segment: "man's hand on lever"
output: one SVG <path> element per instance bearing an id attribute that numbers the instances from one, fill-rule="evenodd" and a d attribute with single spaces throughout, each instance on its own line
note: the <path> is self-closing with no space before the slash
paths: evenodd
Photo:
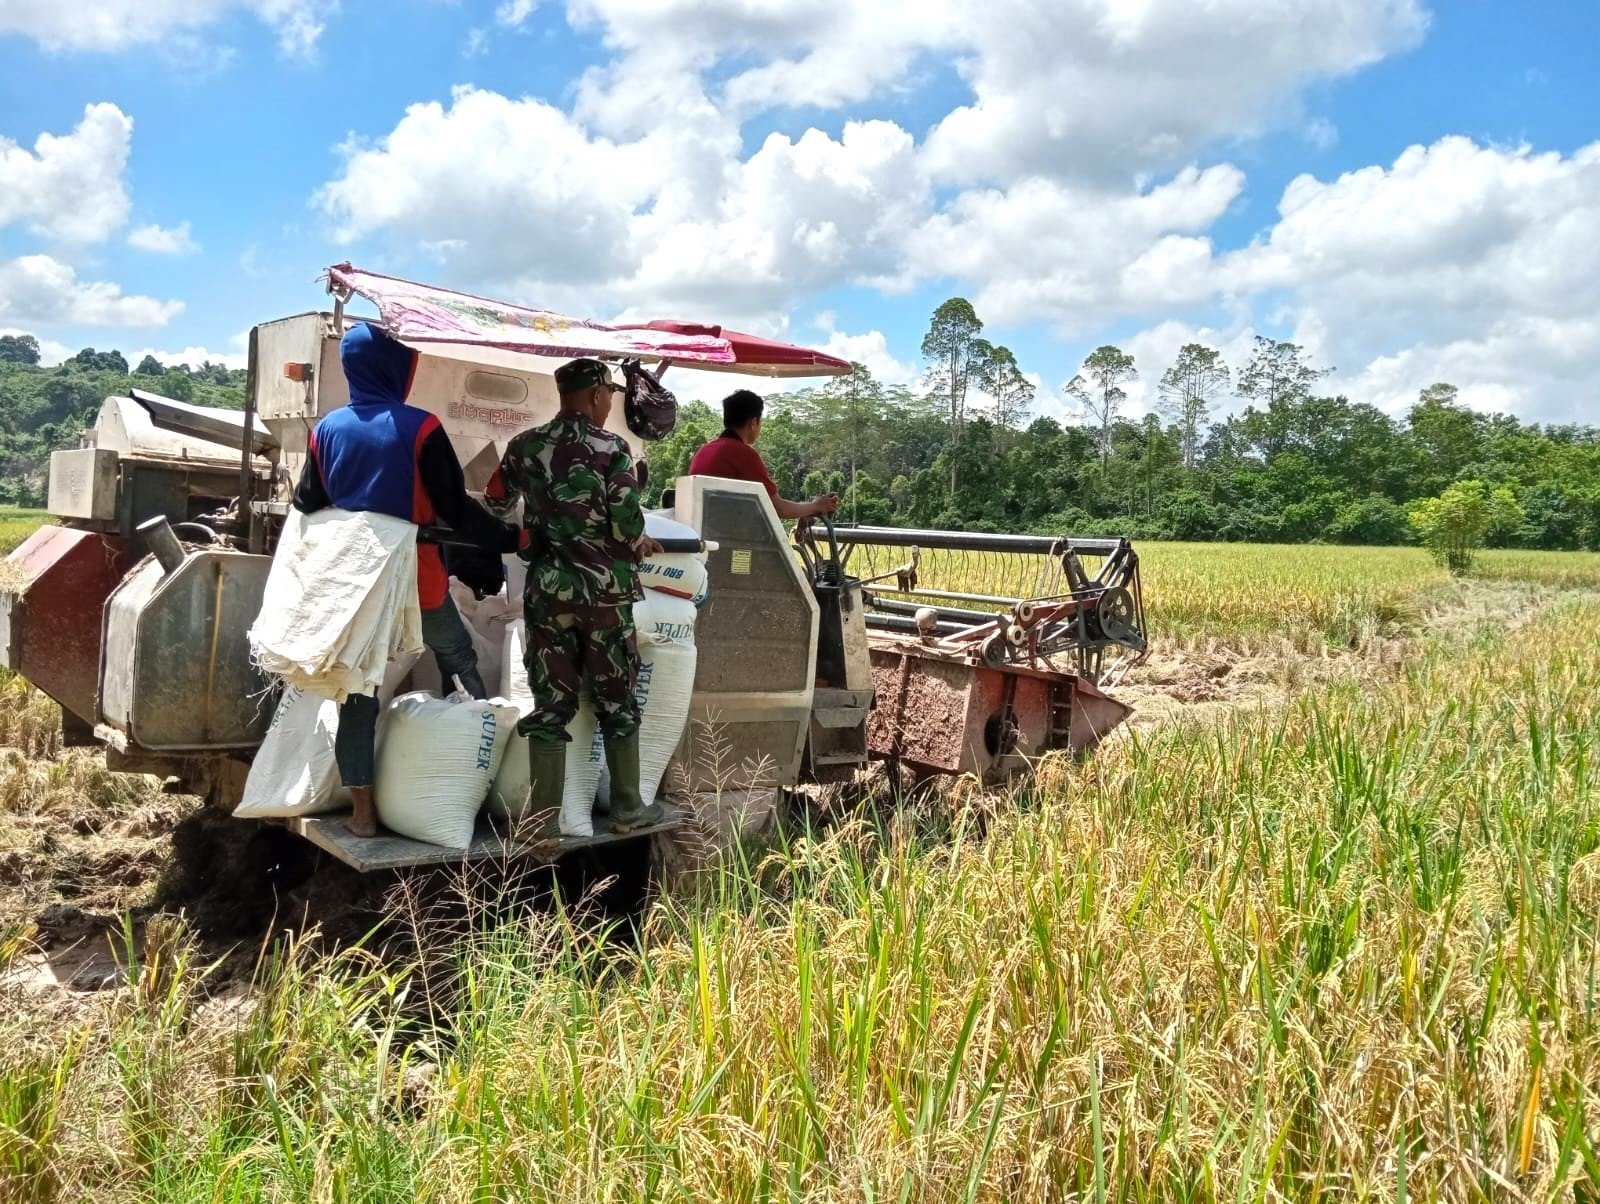
<path id="1" fill-rule="evenodd" d="M 818 516 L 823 515 L 830 515 L 838 511 L 839 499 L 835 493 L 827 493 L 815 498 L 811 504 L 813 514 Z"/>

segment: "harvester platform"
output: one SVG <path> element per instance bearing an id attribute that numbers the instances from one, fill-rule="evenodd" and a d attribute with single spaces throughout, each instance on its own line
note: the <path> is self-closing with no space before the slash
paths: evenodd
<path id="1" fill-rule="evenodd" d="M 673 807 L 663 802 L 665 816 L 662 822 L 619 835 L 601 829 L 591 836 L 519 835 L 480 817 L 470 846 L 464 851 L 418 841 L 384 831 L 374 837 L 357 837 L 344 826 L 344 814 L 327 814 L 292 818 L 285 822 L 289 830 L 312 842 L 339 860 L 361 872 L 478 861 L 528 860 L 546 865 L 579 850 L 597 848 L 671 831 L 681 826 L 682 817 Z"/>

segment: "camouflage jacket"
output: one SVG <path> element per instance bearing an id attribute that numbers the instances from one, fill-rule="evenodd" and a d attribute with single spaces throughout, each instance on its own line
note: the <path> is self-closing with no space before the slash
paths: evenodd
<path id="1" fill-rule="evenodd" d="M 529 562 L 527 591 L 585 606 L 621 605 L 639 597 L 637 581 L 638 547 L 645 531 L 633 456 L 620 436 L 595 427 L 582 415 L 560 415 L 548 423 L 517 434 L 508 446 L 487 496 L 491 509 L 509 516 L 520 498 L 523 502 L 523 526 L 527 536 L 522 554 Z"/>

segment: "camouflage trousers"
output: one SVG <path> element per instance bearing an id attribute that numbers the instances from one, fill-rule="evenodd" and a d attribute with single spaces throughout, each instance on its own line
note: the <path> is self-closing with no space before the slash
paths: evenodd
<path id="1" fill-rule="evenodd" d="M 631 606 L 582 606 L 537 595 L 525 598 L 526 662 L 534 709 L 518 723 L 518 731 L 531 739 L 552 742 L 568 740 L 566 729 L 577 712 L 582 688 L 587 682 L 602 733 L 617 741 L 637 732 L 641 717 L 634 690 L 640 666 Z"/>

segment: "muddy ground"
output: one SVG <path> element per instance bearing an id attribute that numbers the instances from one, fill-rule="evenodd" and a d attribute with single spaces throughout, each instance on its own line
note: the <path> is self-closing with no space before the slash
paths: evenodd
<path id="1" fill-rule="evenodd" d="M 16 1009 L 46 1024 L 91 1010 L 101 995 L 126 981 L 129 960 L 138 958 L 153 917 L 178 915 L 197 940 L 208 995 L 226 997 L 244 989 L 265 943 L 288 931 L 331 946 L 361 942 L 402 960 L 414 952 L 419 933 L 446 934 L 490 906 L 550 906 L 554 899 L 581 900 L 609 919 L 634 913 L 648 888 L 647 850 L 624 844 L 599 857 L 520 871 L 517 889 L 506 893 L 504 866 L 362 876 L 277 826 L 239 822 L 155 781 L 107 774 L 98 752 L 74 751 L 30 758 L 17 749 L 0 749 L 0 1008 Z M 1488 627 L 1512 630 L 1532 617 L 1553 595 L 1524 587 L 1461 587 L 1440 599 L 1417 630 L 1386 633 L 1362 649 L 1322 647 L 1311 653 L 1271 639 L 1156 650 L 1109 692 L 1137 708 L 1127 730 L 1139 733 L 1183 717 L 1202 717 L 1232 708 L 1281 705 L 1302 691 L 1336 679 L 1367 679 L 1376 686 L 1400 673 L 1421 640 L 1464 637 Z"/>

